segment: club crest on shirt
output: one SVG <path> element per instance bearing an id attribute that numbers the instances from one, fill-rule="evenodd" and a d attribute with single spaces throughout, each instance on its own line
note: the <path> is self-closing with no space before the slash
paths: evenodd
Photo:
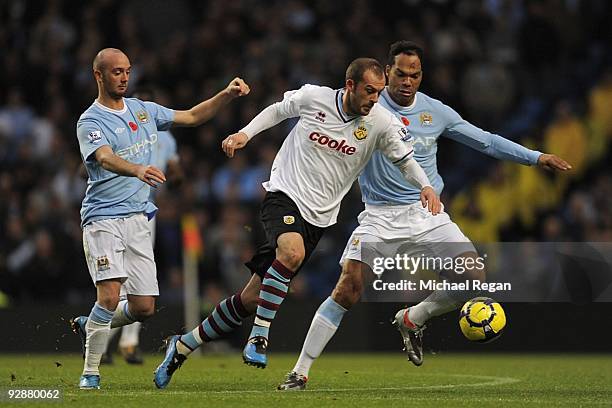
<path id="1" fill-rule="evenodd" d="M 96 144 L 101 141 L 101 133 L 99 130 L 95 130 L 88 133 L 88 137 L 90 142 L 94 144 Z"/>
<path id="2" fill-rule="evenodd" d="M 354 238 L 351 243 L 352 246 L 355 246 L 359 245 L 360 241 L 360 238 Z"/>
<path id="3" fill-rule="evenodd" d="M 368 132 L 363 121 L 362 121 L 358 123 L 358 127 L 354 130 L 353 134 L 356 139 L 360 141 L 365 139 L 368 135 Z"/>
<path id="4" fill-rule="evenodd" d="M 432 116 L 430 112 L 422 112 L 419 117 L 421 125 L 424 126 L 432 126 L 433 124 L 433 120 Z"/>
<path id="5" fill-rule="evenodd" d="M 288 225 L 290 225 L 294 224 L 295 220 L 294 216 L 290 216 L 288 215 L 283 217 L 283 222 Z"/>
<path id="6" fill-rule="evenodd" d="M 108 257 L 105 255 L 96 258 L 96 263 L 98 271 L 102 271 L 110 269 L 110 263 Z"/>
<path id="7" fill-rule="evenodd" d="M 141 110 L 136 112 L 136 116 L 139 121 L 144 124 L 144 123 L 148 123 L 148 116 L 146 112 L 146 111 Z"/>
<path id="8" fill-rule="evenodd" d="M 326 116 L 325 112 L 321 111 L 318 111 L 315 116 L 315 119 L 321 122 L 322 123 L 326 122 L 325 121 Z"/>

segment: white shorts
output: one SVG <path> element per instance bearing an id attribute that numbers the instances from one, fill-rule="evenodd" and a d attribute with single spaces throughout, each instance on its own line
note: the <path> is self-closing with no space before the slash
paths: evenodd
<path id="1" fill-rule="evenodd" d="M 90 274 L 94 283 L 109 279 L 121 279 L 123 283 L 121 293 L 124 294 L 148 296 L 158 296 L 159 292 L 151 236 L 150 222 L 145 214 L 139 213 L 126 218 L 110 219 L 95 221 L 85 226 L 83 230 L 83 242 L 86 260 Z"/>
<path id="2" fill-rule="evenodd" d="M 434 217 L 419 201 L 409 205 L 387 206 L 378 206 L 366 205 L 366 209 L 358 216 L 359 225 L 353 232 L 348 241 L 340 261 L 341 266 L 347 258 L 363 262 L 373 268 L 373 257 L 393 258 L 400 253 L 418 257 L 425 248 L 429 255 L 453 258 L 467 252 L 476 252 L 472 243 L 451 220 L 448 214 L 443 211 Z M 362 253 L 362 247 L 367 253 Z"/>

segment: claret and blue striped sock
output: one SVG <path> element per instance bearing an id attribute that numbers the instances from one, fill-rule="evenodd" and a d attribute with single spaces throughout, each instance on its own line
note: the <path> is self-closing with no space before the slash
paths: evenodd
<path id="1" fill-rule="evenodd" d="M 223 337 L 230 333 L 237 328 L 241 326 L 242 320 L 252 315 L 245 308 L 240 298 L 240 294 L 236 294 L 224 300 L 217 305 L 213 311 L 203 322 L 190 332 L 182 335 L 177 343 L 177 349 L 179 353 L 186 356 L 205 342 L 209 342 Z"/>
<path id="2" fill-rule="evenodd" d="M 278 260 L 274 260 L 271 266 L 266 273 L 262 282 L 254 324 L 249 338 L 260 336 L 268 338 L 269 330 L 271 323 L 274 319 L 276 314 L 288 291 L 290 281 L 295 273 L 289 269 Z"/>

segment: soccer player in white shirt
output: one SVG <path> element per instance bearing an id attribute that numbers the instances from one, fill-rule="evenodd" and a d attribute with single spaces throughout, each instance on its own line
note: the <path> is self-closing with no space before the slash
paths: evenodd
<path id="1" fill-rule="evenodd" d="M 411 137 L 397 118 L 376 103 L 386 84 L 382 65 L 374 59 L 361 58 L 352 62 L 347 69 L 345 87 L 339 90 L 307 84 L 298 90 L 286 92 L 283 100 L 266 108 L 238 133 L 229 136 L 222 143 L 223 149 L 230 158 L 257 134 L 291 117 L 300 117 L 298 122 L 285 140 L 272 165 L 270 180 L 263 184 L 267 192 L 262 204 L 261 215 L 268 239 L 247 264 L 253 275 L 241 293 L 221 302 L 209 317 L 189 333 L 168 339 L 168 348 L 165 358 L 155 372 L 155 383 L 160 388 L 166 387 L 175 371 L 183 362 L 188 354 L 205 342 L 220 338 L 239 326 L 242 320 L 252 314 L 256 314 L 254 325 L 243 353 L 244 363 L 264 368 L 267 363 L 266 350 L 270 325 L 286 294 L 291 280 L 314 250 L 325 229 L 335 223 L 342 199 L 375 151 L 379 151 L 395 165 L 406 180 L 418 189 L 421 204 L 434 214 L 440 212 L 440 202 L 424 172 L 412 157 L 413 149 Z"/>
<path id="2" fill-rule="evenodd" d="M 341 260 L 342 274 L 331 296 L 324 301 L 315 314 L 297 363 L 279 390 L 304 389 L 312 363 L 320 354 L 337 329 L 345 312 L 358 301 L 363 291 L 364 277 L 372 274 L 373 257 L 390 258 L 396 256 L 396 249 L 402 246 L 431 250 L 439 257 L 451 257 L 476 258 L 477 254 L 473 245 L 444 211 L 435 217 L 420 208 L 418 191 L 400 177 L 387 159 L 376 152 L 358 179 L 366 207 L 359 217 L 359 225 L 349 239 Z M 407 41 L 399 41 L 391 46 L 386 71 L 389 82 L 387 88 L 382 92 L 379 104 L 400 119 L 414 138 L 415 158 L 423 168 L 437 193 L 441 193 L 444 186 L 436 165 L 437 138 L 443 135 L 489 155 L 527 165 L 536 165 L 550 169 L 564 171 L 572 167 L 556 156 L 531 150 L 497 135 L 484 131 L 464 120 L 450 107 L 418 91 L 422 76 L 421 63 L 423 52 L 420 47 Z M 394 322 L 402 335 L 409 360 L 416 365 L 422 365 L 422 330 L 427 319 L 456 309 L 471 293 L 450 293 L 435 290 L 430 296 L 416 306 L 401 310 L 396 314 Z M 484 269 L 474 268 L 463 273 L 462 279 L 484 279 Z M 364 242 L 372 243 L 367 249 L 375 254 L 365 254 Z"/>

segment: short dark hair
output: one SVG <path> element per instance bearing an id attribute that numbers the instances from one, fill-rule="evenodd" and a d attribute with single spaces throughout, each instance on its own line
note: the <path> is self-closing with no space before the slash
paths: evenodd
<path id="1" fill-rule="evenodd" d="M 401 40 L 394 43 L 390 46 L 388 57 L 388 65 L 393 66 L 395 62 L 395 57 L 400 54 L 413 55 L 417 55 L 422 65 L 423 61 L 424 51 L 420 46 L 413 42 L 405 40 Z"/>
<path id="2" fill-rule="evenodd" d="M 373 71 L 373 73 L 379 76 L 384 76 L 384 69 L 378 60 L 371 58 L 358 58 L 351 62 L 346 71 L 345 80 L 352 79 L 356 84 L 363 80 L 364 74 L 367 71 Z"/>

